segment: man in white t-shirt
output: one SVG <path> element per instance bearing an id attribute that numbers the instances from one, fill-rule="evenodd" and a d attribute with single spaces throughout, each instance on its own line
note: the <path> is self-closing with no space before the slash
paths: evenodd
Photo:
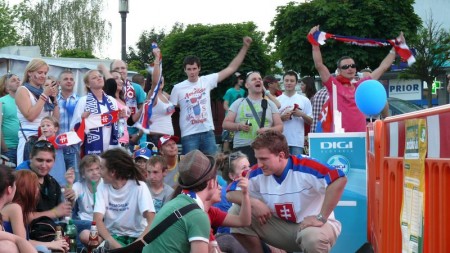
<path id="1" fill-rule="evenodd" d="M 181 132 L 181 141 L 183 148 L 183 155 L 196 148 L 206 154 L 213 155 L 217 152 L 214 131 L 214 125 L 212 117 L 210 91 L 217 87 L 217 83 L 221 82 L 235 72 L 239 67 L 243 61 L 252 41 L 251 37 L 244 37 L 242 48 L 228 66 L 219 72 L 204 76 L 199 76 L 201 68 L 200 58 L 193 56 L 189 56 L 185 58 L 183 64 L 184 70 L 187 75 L 188 79 L 175 85 L 171 93 L 170 102 L 180 107 L 180 116 L 179 121 Z"/>
<path id="2" fill-rule="evenodd" d="M 283 78 L 285 89 L 284 93 L 276 98 L 281 104 L 280 113 L 283 124 L 283 133 L 287 140 L 290 154 L 295 155 L 303 154 L 305 129 L 304 124 L 310 125 L 312 122 L 312 107 L 309 99 L 304 96 L 297 93 L 295 89 L 298 81 L 298 76 L 296 72 L 292 71 L 288 71 L 284 74 Z"/>

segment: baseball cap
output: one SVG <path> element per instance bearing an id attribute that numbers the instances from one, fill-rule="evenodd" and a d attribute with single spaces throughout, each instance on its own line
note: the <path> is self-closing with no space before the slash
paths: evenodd
<path id="1" fill-rule="evenodd" d="M 133 154 L 133 158 L 135 159 L 140 157 L 144 158 L 148 160 L 151 156 L 152 155 L 152 151 L 149 149 L 144 147 L 144 148 L 139 149 L 134 152 Z"/>
<path id="2" fill-rule="evenodd" d="M 161 149 L 162 145 L 166 143 L 167 141 L 172 140 L 176 142 L 176 144 L 179 140 L 180 139 L 176 136 L 170 135 L 164 135 L 161 137 L 160 138 L 158 142 L 158 149 Z"/>
<path id="3" fill-rule="evenodd" d="M 192 188 L 197 186 L 215 177 L 216 173 L 215 159 L 211 156 L 204 155 L 201 151 L 197 150 L 193 150 L 186 154 L 181 160 L 178 165 L 179 175 L 178 182 L 181 188 L 186 189 Z"/>

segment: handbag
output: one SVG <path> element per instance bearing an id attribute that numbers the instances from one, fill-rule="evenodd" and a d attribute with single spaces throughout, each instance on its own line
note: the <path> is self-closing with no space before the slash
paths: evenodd
<path id="1" fill-rule="evenodd" d="M 143 240 L 139 240 L 132 243 L 124 247 L 117 249 L 110 250 L 98 248 L 94 250 L 94 253 L 121 253 L 138 252 L 142 252 L 143 247 L 148 244 L 149 244 L 165 231 L 169 227 L 185 215 L 191 211 L 196 209 L 200 209 L 197 203 L 192 203 L 174 211 L 174 212 L 167 217 L 160 223 L 151 230 L 144 236 Z"/>
<path id="2" fill-rule="evenodd" d="M 30 223 L 29 228 L 29 239 L 30 239 L 43 242 L 50 242 L 54 240 L 55 239 L 56 231 L 56 227 L 57 225 L 54 220 L 47 216 L 42 216 L 40 217 L 35 219 Z M 66 231 L 63 227 L 62 232 Z"/>

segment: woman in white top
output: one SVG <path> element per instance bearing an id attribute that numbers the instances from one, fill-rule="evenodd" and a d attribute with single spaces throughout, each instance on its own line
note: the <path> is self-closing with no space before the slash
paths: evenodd
<path id="1" fill-rule="evenodd" d="M 157 98 L 154 102 L 152 112 L 150 129 L 150 133 L 147 137 L 147 141 L 152 143 L 158 146 L 158 141 L 162 135 L 174 135 L 174 130 L 171 116 L 175 111 L 175 107 L 169 100 L 170 97 L 169 94 L 163 91 L 164 85 L 164 79 L 161 75 L 161 83 L 158 91 Z M 158 83 L 161 71 L 160 62 L 160 53 L 159 49 L 153 51 L 155 58 L 153 71 L 152 78 L 152 84 L 151 88 L 148 93 L 148 96 L 151 97 Z"/>
<path id="2" fill-rule="evenodd" d="M 87 95 L 80 98 L 75 108 L 70 128 L 74 129 L 81 119 L 89 117 L 90 115 L 101 114 L 118 110 L 117 100 L 112 97 L 107 95 L 103 92 L 104 81 L 103 77 L 98 70 L 89 70 L 84 77 L 84 82 L 88 91 Z M 85 155 L 90 154 L 96 154 L 98 155 L 111 148 L 118 147 L 118 128 L 117 123 L 110 123 L 98 128 L 90 129 L 87 133 L 83 145 L 84 146 L 83 150 Z M 122 111 L 118 117 L 122 116 Z"/>
<path id="3" fill-rule="evenodd" d="M 26 67 L 23 79 L 23 86 L 18 88 L 15 101 L 18 109 L 17 114 L 20 123 L 19 140 L 17 151 L 17 164 L 22 163 L 24 156 L 24 147 L 27 140 L 30 136 L 37 135 L 42 118 L 50 115 L 56 118 L 59 118 L 59 107 L 55 98 L 57 94 L 58 88 L 56 83 L 48 86 L 44 85 L 46 81 L 49 68 L 48 64 L 44 61 L 40 59 L 33 59 Z"/>

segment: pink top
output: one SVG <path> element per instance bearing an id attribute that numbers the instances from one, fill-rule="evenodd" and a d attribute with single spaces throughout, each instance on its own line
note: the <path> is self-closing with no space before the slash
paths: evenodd
<path id="1" fill-rule="evenodd" d="M 343 86 L 333 75 L 323 84 L 327 89 L 331 103 L 331 108 L 333 105 L 332 83 L 336 84 L 337 96 L 337 103 L 338 109 L 341 113 L 342 117 L 342 126 L 346 132 L 366 132 L 366 117 L 357 107 L 355 100 L 355 95 L 356 89 L 362 82 L 372 78 L 368 77 L 364 78 L 356 82 L 353 87 Z"/>
<path id="2" fill-rule="evenodd" d="M 128 144 L 129 142 L 129 135 L 126 123 L 125 122 L 124 131 L 124 135 L 120 138 L 119 139 L 119 143 Z M 119 110 L 123 110 L 125 108 L 127 111 L 127 115 L 130 115 L 130 111 L 128 107 L 120 102 L 118 100 L 117 102 L 118 108 Z M 126 122 L 129 116 L 124 118 Z"/>

